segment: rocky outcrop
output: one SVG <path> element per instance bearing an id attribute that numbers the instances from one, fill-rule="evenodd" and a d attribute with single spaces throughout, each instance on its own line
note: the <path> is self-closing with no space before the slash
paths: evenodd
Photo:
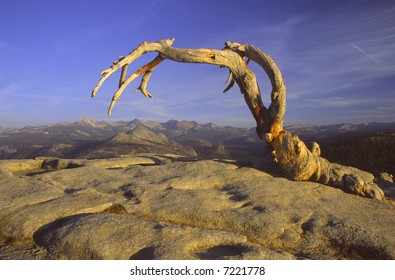
<path id="1" fill-rule="evenodd" d="M 5 259 L 395 259 L 395 238 L 393 233 L 395 222 L 395 205 L 392 199 L 394 186 L 389 182 L 385 190 L 388 200 L 378 201 L 346 193 L 341 190 L 312 182 L 295 182 L 279 177 L 269 160 L 258 163 L 226 160 L 197 160 L 172 154 L 147 154 L 139 156 L 128 156 L 110 159 L 90 160 L 73 160 L 50 158 L 38 158 L 34 160 L 0 160 L 0 258 Z M 361 178 L 366 178 L 367 174 L 360 173 Z"/>

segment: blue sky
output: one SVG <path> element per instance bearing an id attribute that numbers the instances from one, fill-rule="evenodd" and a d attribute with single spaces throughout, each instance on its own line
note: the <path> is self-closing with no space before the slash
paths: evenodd
<path id="1" fill-rule="evenodd" d="M 101 1 L 75 0 L 43 1 L 2 0 L 0 14 L 0 126 L 5 127 L 46 124 L 64 121 L 76 121 L 84 117 L 99 120 L 132 120 L 136 118 L 164 121 L 171 119 L 195 120 L 201 123 L 212 122 L 223 125 L 254 127 L 254 121 L 237 87 L 223 95 L 228 71 L 212 65 L 186 64 L 165 61 L 153 72 L 148 89 L 155 98 L 149 99 L 132 91 L 139 85 L 139 79 L 129 86 L 115 106 L 111 117 L 106 117 L 107 109 L 118 82 L 118 74 L 107 80 L 94 99 L 90 98 L 91 90 L 100 78 L 100 72 L 109 67 L 118 56 L 127 54 L 143 41 L 153 41 L 175 37 L 174 47 L 206 48 L 222 48 L 226 40 L 253 44 L 269 54 L 277 63 L 283 74 L 287 88 L 287 107 L 285 124 L 326 124 L 346 122 L 359 123 L 372 121 L 385 122 L 395 121 L 395 0 L 347 0 L 337 1 L 297 0 L 189 1 L 181 0 L 133 1 L 121 0 Z M 270 86 L 262 70 L 255 66 L 251 66 L 257 74 L 265 105 L 269 102 Z M 133 72 L 156 55 L 147 54 L 128 68 Z"/>

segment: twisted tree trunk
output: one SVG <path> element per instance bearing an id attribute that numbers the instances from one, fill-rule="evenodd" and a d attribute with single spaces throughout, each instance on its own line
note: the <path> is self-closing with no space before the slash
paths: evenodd
<path id="1" fill-rule="evenodd" d="M 146 88 L 153 71 L 163 60 L 168 59 L 179 62 L 192 63 L 201 63 L 218 65 L 229 69 L 228 87 L 224 91 L 228 91 L 236 82 L 256 122 L 256 131 L 259 137 L 267 142 L 272 146 L 275 159 L 281 167 L 286 177 L 293 180 L 311 180 L 341 188 L 345 191 L 372 198 L 383 200 L 384 195 L 381 189 L 375 184 L 366 182 L 356 175 L 350 174 L 344 174 L 343 170 L 335 167 L 325 159 L 320 157 L 319 146 L 315 143 L 310 151 L 298 137 L 283 129 L 283 123 L 286 104 L 286 90 L 281 73 L 274 61 L 264 52 L 250 44 L 243 44 L 227 42 L 222 50 L 214 49 L 195 49 L 173 48 L 174 37 L 172 40 L 163 40 L 149 43 L 144 42 L 126 56 L 114 62 L 112 66 L 101 73 L 102 77 L 92 92 L 92 98 L 106 79 L 117 70 L 122 68 L 118 89 L 112 99 L 108 112 L 110 114 L 116 102 L 120 97 L 125 88 L 136 78 L 143 74 L 140 85 L 136 90 L 140 90 L 146 97 L 152 97 Z M 255 75 L 248 66 L 249 61 L 253 61 L 263 68 L 270 80 L 272 88 L 271 97 L 271 103 L 268 108 L 263 105 L 259 88 Z M 126 78 L 128 65 L 147 52 L 157 52 L 158 56 L 151 62 L 143 66 L 130 76 Z"/>

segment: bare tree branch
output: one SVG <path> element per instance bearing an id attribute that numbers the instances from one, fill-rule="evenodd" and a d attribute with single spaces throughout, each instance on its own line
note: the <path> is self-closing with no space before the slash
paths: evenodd
<path id="1" fill-rule="evenodd" d="M 122 70 L 119 82 L 119 88 L 121 87 L 125 80 L 126 75 L 127 73 L 128 65 L 124 65 L 122 68 Z"/>

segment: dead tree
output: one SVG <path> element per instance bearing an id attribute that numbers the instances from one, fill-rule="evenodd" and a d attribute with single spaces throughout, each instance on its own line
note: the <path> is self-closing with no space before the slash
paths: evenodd
<path id="1" fill-rule="evenodd" d="M 384 195 L 381 189 L 375 184 L 371 182 L 364 182 L 358 175 L 346 174 L 342 168 L 336 167 L 324 158 L 320 157 L 318 144 L 313 145 L 313 149 L 309 150 L 304 143 L 298 137 L 283 129 L 283 122 L 286 105 L 286 88 L 280 71 L 272 58 L 258 48 L 250 44 L 242 44 L 226 41 L 224 49 L 198 49 L 172 48 L 174 39 L 154 42 L 144 42 L 126 56 L 114 62 L 112 66 L 101 73 L 102 77 L 92 92 L 93 98 L 105 80 L 117 70 L 121 68 L 121 72 L 118 89 L 113 96 L 108 112 L 110 114 L 115 104 L 127 86 L 142 74 L 141 82 L 136 91 L 141 91 L 146 97 L 153 98 L 146 88 L 154 69 L 166 58 L 177 62 L 213 64 L 228 68 L 229 72 L 228 85 L 224 92 L 228 91 L 236 82 L 256 122 L 256 131 L 258 136 L 271 145 L 275 159 L 279 164 L 287 178 L 294 180 L 311 180 L 343 189 L 344 191 L 384 201 Z M 271 95 L 271 104 L 266 108 L 262 101 L 260 91 L 255 74 L 248 67 L 249 61 L 253 61 L 262 67 L 270 80 L 272 88 Z M 154 59 L 126 78 L 127 69 L 130 64 L 147 52 L 158 52 L 158 56 Z"/>

